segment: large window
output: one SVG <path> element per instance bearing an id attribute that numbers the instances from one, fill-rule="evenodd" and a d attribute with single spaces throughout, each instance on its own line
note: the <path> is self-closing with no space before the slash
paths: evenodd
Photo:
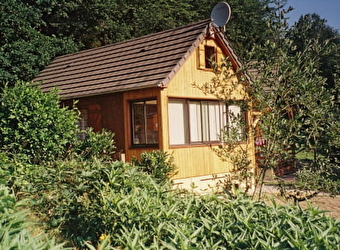
<path id="1" fill-rule="evenodd" d="M 211 142 L 217 142 L 221 141 L 221 134 L 225 132 L 227 133 L 231 130 L 237 130 L 240 141 L 243 137 L 244 129 L 238 126 L 240 125 L 239 121 L 244 119 L 244 113 L 239 105 L 232 105 L 228 106 L 224 103 L 217 101 L 187 100 L 188 99 L 169 99 L 169 124 L 170 144 L 173 145 L 196 144 Z"/>
<path id="2" fill-rule="evenodd" d="M 158 125 L 157 104 L 157 100 L 144 100 L 142 101 L 137 101 L 131 102 L 132 124 L 132 141 L 133 145 L 137 146 L 137 145 L 141 146 L 146 145 L 154 145 L 158 144 Z"/>

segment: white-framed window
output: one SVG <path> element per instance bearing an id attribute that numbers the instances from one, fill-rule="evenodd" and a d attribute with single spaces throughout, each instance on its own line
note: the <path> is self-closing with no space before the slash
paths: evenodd
<path id="1" fill-rule="evenodd" d="M 218 101 L 194 100 L 184 99 L 169 99 L 168 105 L 169 115 L 169 135 L 170 145 L 200 144 L 204 143 L 221 142 L 221 134 L 239 125 L 236 121 L 236 117 L 243 119 L 245 114 L 241 107 L 235 104 L 227 106 L 226 103 Z M 244 129 L 239 127 L 240 139 L 244 138 Z"/>

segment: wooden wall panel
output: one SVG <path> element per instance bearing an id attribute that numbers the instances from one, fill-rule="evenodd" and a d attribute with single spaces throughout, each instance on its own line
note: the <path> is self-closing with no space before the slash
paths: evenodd
<path id="1" fill-rule="evenodd" d="M 217 45 L 214 40 L 210 39 L 204 41 L 188 59 L 169 84 L 168 87 L 161 92 L 162 100 L 161 108 L 163 113 L 168 114 L 168 98 L 174 97 L 181 98 L 216 99 L 216 97 L 212 95 L 206 95 L 200 90 L 194 87 L 193 84 L 201 85 L 211 80 L 215 75 L 211 69 L 202 69 L 199 64 L 203 62 L 203 60 L 200 55 L 204 49 L 204 45 L 215 46 L 217 47 L 218 57 L 219 62 L 225 55 L 222 54 L 222 50 Z M 164 145 L 163 149 L 173 154 L 176 164 L 179 168 L 178 176 L 177 174 L 173 179 L 178 179 L 190 177 L 194 177 L 217 174 L 221 173 L 225 173 L 231 170 L 231 165 L 225 162 L 222 162 L 211 149 L 207 145 L 195 146 L 184 145 L 183 147 L 169 147 L 169 124 L 167 116 L 163 118 L 163 129 Z M 252 162 L 253 166 L 255 166 L 253 150 L 253 138 L 250 138 L 248 147 L 249 147 L 250 158 Z M 242 96 L 234 96 L 237 98 L 242 98 Z M 234 80 L 237 81 L 236 77 Z"/>
<path id="2" fill-rule="evenodd" d="M 169 149 L 169 152 L 173 153 L 175 163 L 179 169 L 178 170 L 178 174 L 173 179 L 179 179 L 189 177 L 193 177 L 223 173 L 230 171 L 230 166 L 226 163 L 221 161 L 210 148 L 206 146 L 200 147 L 193 147 L 177 148 Z"/>
<path id="3" fill-rule="evenodd" d="M 212 69 L 206 69 L 201 67 L 201 65 L 204 61 L 204 47 L 206 45 L 212 46 L 216 46 L 217 50 L 217 62 L 221 62 L 222 59 L 228 55 L 223 54 L 221 48 L 219 48 L 217 43 L 213 39 L 209 39 L 203 41 L 192 55 L 188 59 L 173 79 L 168 85 L 167 92 L 168 97 L 179 97 L 196 98 L 211 99 L 215 99 L 216 97 L 212 95 L 207 95 L 197 88 L 193 86 L 194 84 L 198 85 L 202 85 L 207 82 L 210 82 L 215 75 Z M 237 82 L 237 78 L 233 77 L 232 81 Z M 239 96 L 234 96 L 237 98 L 241 98 L 240 94 Z M 243 91 L 241 87 L 239 91 Z"/>
<path id="4" fill-rule="evenodd" d="M 124 152 L 126 157 L 126 161 L 131 161 L 135 157 L 139 158 L 141 153 L 147 151 L 156 150 L 161 147 L 144 148 L 132 147 L 131 121 L 130 104 L 131 101 L 147 99 L 156 98 L 158 103 L 161 103 L 160 88 L 153 88 L 151 89 L 145 89 L 132 91 L 124 92 L 123 97 L 123 103 L 124 107 L 123 111 L 124 115 L 124 127 L 126 128 L 125 139 L 124 137 L 125 143 Z M 163 125 L 161 117 L 162 117 L 162 111 L 159 104 L 158 107 L 158 125 L 159 129 L 158 134 L 159 142 L 159 146 L 163 145 L 162 133 L 163 131 L 162 129 Z"/>
<path id="5" fill-rule="evenodd" d="M 123 105 L 122 107 L 123 102 L 122 93 L 116 93 L 112 94 L 81 98 L 78 100 L 77 107 L 80 109 L 88 109 L 90 113 L 89 120 L 91 117 L 91 121 L 89 121 L 88 125 L 94 128 L 95 131 L 98 131 L 104 128 L 111 131 L 115 133 L 114 139 L 116 147 L 117 147 L 116 152 L 124 151 L 124 139 L 125 130 L 123 120 L 124 122 Z M 68 100 L 66 105 L 71 105 L 72 101 Z"/>

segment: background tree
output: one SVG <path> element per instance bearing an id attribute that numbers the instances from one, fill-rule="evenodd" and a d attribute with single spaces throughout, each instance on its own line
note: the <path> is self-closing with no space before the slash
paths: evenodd
<path id="1" fill-rule="evenodd" d="M 44 24 L 41 18 L 41 13 L 36 9 L 18 0 L 6 0 L 1 2 L 0 9 L 0 18 L 1 22 L 0 31 L 0 84 L 2 85 L 7 82 L 12 85 L 18 80 L 30 80 L 57 55 L 69 53 L 76 50 L 76 46 L 70 39 L 64 38 L 59 38 L 55 36 L 46 36 L 39 31 L 39 27 Z"/>
<path id="2" fill-rule="evenodd" d="M 13 84 L 18 80 L 30 80 L 56 56 L 73 52 L 79 49 L 86 49 L 137 37 L 176 27 L 197 21 L 210 18 L 210 14 L 213 6 L 220 1 L 201 0 L 197 1 L 189 0 L 176 1 L 136 0 L 86 0 L 82 1 L 50 0 L 39 1 L 31 0 L 2 0 L 0 8 L 0 18 L 2 25 L 0 29 L 0 84 L 7 82 Z M 263 43 L 266 31 L 264 21 L 271 10 L 266 7 L 269 0 L 228 0 L 232 8 L 232 14 L 231 19 L 227 26 L 226 31 L 238 54 L 245 58 L 255 43 Z"/>
<path id="3" fill-rule="evenodd" d="M 328 45 L 322 47 L 320 51 L 315 51 L 318 55 L 320 61 L 318 69 L 320 71 L 320 75 L 327 79 L 327 88 L 332 89 L 337 91 L 335 93 L 338 97 L 339 93 L 339 83 L 335 81 L 339 79 L 340 71 L 339 60 L 340 62 L 340 35 L 337 30 L 327 25 L 327 20 L 323 19 L 317 14 L 306 14 L 308 15 L 301 16 L 299 20 L 293 25 L 288 34 L 292 40 L 295 47 L 296 45 L 296 50 L 292 53 L 296 53 L 304 50 L 308 45 L 308 41 L 313 40 L 317 43 Z"/>
<path id="4" fill-rule="evenodd" d="M 261 153 L 264 157 L 262 164 L 263 168 L 262 175 L 267 169 L 277 170 L 281 161 L 293 156 L 300 152 L 312 152 L 313 156 L 311 164 L 307 166 L 312 172 L 315 179 L 318 174 L 323 178 L 330 173 L 332 167 L 329 152 L 329 143 L 333 140 L 331 133 L 334 137 L 333 128 L 339 126 L 339 122 L 333 122 L 336 116 L 333 91 L 327 87 L 327 78 L 323 77 L 321 69 L 324 52 L 329 45 L 326 41 L 308 37 L 308 30 L 300 30 L 300 36 L 304 38 L 304 45 L 297 49 L 292 39 L 285 17 L 286 12 L 285 7 L 286 1 L 276 1 L 276 7 L 277 11 L 268 24 L 268 28 L 272 33 L 272 38 L 262 47 L 257 50 L 258 62 L 249 64 L 255 67 L 256 74 L 253 75 L 252 95 L 257 107 L 262 113 L 259 125 L 260 130 L 266 142 L 261 148 Z M 318 189 L 323 183 L 318 183 Z M 295 150 L 290 153 L 290 149 Z"/>

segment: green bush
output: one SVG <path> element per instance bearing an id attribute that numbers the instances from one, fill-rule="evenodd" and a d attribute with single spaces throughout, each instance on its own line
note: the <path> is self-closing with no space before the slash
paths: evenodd
<path id="1" fill-rule="evenodd" d="M 78 246 L 82 246 L 85 241 L 96 241 L 109 225 L 114 222 L 103 208 L 103 199 L 105 192 L 109 187 L 116 192 L 119 197 L 126 195 L 136 186 L 147 189 L 153 183 L 150 177 L 143 173 L 140 173 L 134 166 L 120 162 L 109 162 L 103 163 L 103 161 L 93 159 L 90 161 L 79 161 L 75 160 L 65 161 L 59 161 L 51 165 L 29 167 L 31 174 L 24 173 L 20 178 L 20 182 L 16 188 L 21 196 L 31 200 L 32 209 L 41 220 L 45 222 L 48 231 L 59 238 L 67 240 Z"/>
<path id="2" fill-rule="evenodd" d="M 114 149 L 116 148 L 114 144 L 114 133 L 104 129 L 99 132 L 93 132 L 93 128 L 90 127 L 84 132 L 85 140 L 81 141 L 76 148 L 77 153 L 81 156 L 81 158 L 85 160 L 94 159 L 110 160 L 115 152 Z"/>
<path id="3" fill-rule="evenodd" d="M 243 197 L 230 200 L 223 196 L 214 195 L 202 197 L 197 197 L 189 193 L 172 190 L 169 181 L 162 185 L 150 175 L 140 172 L 137 167 L 120 162 L 88 161 L 84 162 L 72 161 L 60 161 L 53 166 L 36 168 L 36 176 L 30 180 L 22 191 L 28 195 L 34 203 L 34 210 L 42 220 L 47 222 L 51 232 L 53 232 L 81 248 L 99 245 L 105 249 L 242 249 L 333 249 L 340 244 L 340 221 L 327 217 L 320 211 L 312 207 L 306 210 L 296 207 L 272 205 L 268 206 L 261 202 L 253 201 Z"/>
<path id="4" fill-rule="evenodd" d="M 163 200 L 150 197 L 145 191 L 117 201 L 107 212 L 113 215 L 112 220 L 119 219 L 120 226 L 108 231 L 112 242 L 112 246 L 120 246 L 127 249 L 335 249 L 340 244 L 339 231 L 340 222 L 324 216 L 321 212 L 313 208 L 304 211 L 298 208 L 273 206 L 269 207 L 262 203 L 242 198 L 231 201 L 221 200 L 216 197 L 211 197 L 202 199 L 188 196 L 181 199 L 167 198 Z M 111 202 L 112 197 L 106 202 Z M 120 206 L 126 208 L 120 210 Z"/>
<path id="5" fill-rule="evenodd" d="M 297 171 L 297 180 L 294 184 L 294 187 L 301 190 L 312 191 L 317 191 L 326 192 L 333 196 L 340 194 L 340 179 L 339 166 L 336 171 L 334 168 L 328 167 L 318 168 L 305 166 Z"/>
<path id="6" fill-rule="evenodd" d="M 79 115 L 75 108 L 60 107 L 60 102 L 58 94 L 55 89 L 49 93 L 43 93 L 38 87 L 26 82 L 17 82 L 14 87 L 5 86 L 0 98 L 0 148 L 14 154 L 24 154 L 30 162 L 37 163 L 47 161 L 52 161 L 65 154 L 68 145 L 74 141 L 77 137 L 77 120 Z"/>
<path id="7" fill-rule="evenodd" d="M 142 153 L 140 157 L 141 158 L 140 162 L 137 158 L 132 159 L 132 163 L 136 166 L 142 171 L 152 176 L 161 183 L 164 182 L 168 181 L 176 172 L 176 167 L 174 163 L 172 162 L 174 161 L 172 156 L 168 153 L 161 150 L 156 150 L 158 151 L 144 152 Z"/>
<path id="8" fill-rule="evenodd" d="M 27 210 L 23 210 L 23 202 L 16 203 L 14 196 L 9 193 L 8 189 L 4 186 L 0 184 L 0 249 L 9 250 L 59 250 L 66 249 L 61 245 L 57 245 L 53 239 L 49 239 L 45 233 L 41 233 L 33 232 L 34 224 L 26 218 L 30 217 Z"/>

